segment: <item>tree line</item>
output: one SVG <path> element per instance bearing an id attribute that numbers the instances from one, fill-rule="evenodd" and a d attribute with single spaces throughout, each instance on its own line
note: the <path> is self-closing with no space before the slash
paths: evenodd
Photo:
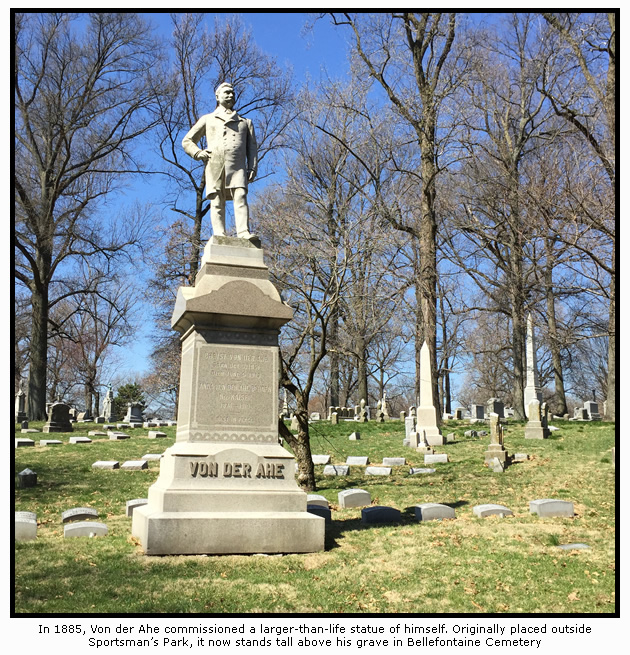
<path id="1" fill-rule="evenodd" d="M 298 435 L 284 434 L 294 450 L 308 447 L 308 412 L 316 399 L 324 408 L 380 399 L 385 391 L 396 409 L 408 407 L 418 395 L 419 348 L 427 341 L 431 355 L 434 406 L 448 412 L 453 402 L 482 402 L 497 395 L 524 417 L 526 317 L 532 313 L 538 338 L 540 374 L 554 413 L 570 412 L 570 402 L 594 395 L 605 404 L 607 418 L 615 419 L 616 13 L 505 13 L 485 21 L 464 13 L 318 14 L 349 42 L 348 73 L 343 79 L 323 78 L 300 87 L 257 43 L 238 15 L 207 25 L 203 14 L 171 14 L 172 33 L 168 42 L 155 38 L 142 16 L 134 14 L 15 14 L 15 149 L 16 381 L 26 381 L 29 417 L 43 419 L 45 403 L 79 382 L 89 410 L 112 362 L 112 346 L 126 343 L 140 317 L 132 280 L 139 277 L 156 326 L 151 373 L 144 382 L 158 402 L 177 404 L 179 343 L 170 331 L 169 319 L 177 287 L 194 283 L 202 248 L 209 234 L 202 168 L 181 151 L 181 138 L 200 115 L 214 108 L 214 87 L 228 79 L 238 90 L 237 109 L 256 123 L 262 173 L 252 189 L 252 212 L 275 284 L 295 311 L 295 320 L 282 331 L 282 380 L 300 425 Z M 113 219 L 107 203 L 131 178 L 140 176 L 151 190 L 151 204 L 132 206 Z M 300 472 L 305 486 L 313 482 L 308 466 Z"/>

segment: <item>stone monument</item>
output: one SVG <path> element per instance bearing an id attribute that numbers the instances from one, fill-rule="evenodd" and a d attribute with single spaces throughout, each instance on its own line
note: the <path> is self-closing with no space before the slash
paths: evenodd
<path id="1" fill-rule="evenodd" d="M 67 404 L 60 402 L 54 402 L 50 407 L 48 413 L 48 418 L 47 422 L 42 429 L 44 433 L 68 432 L 72 432 L 73 428 L 69 416 L 70 408 Z"/>
<path id="2" fill-rule="evenodd" d="M 161 459 L 159 477 L 148 493 L 148 504 L 133 510 L 132 533 L 138 538 L 146 554 L 215 554 L 312 552 L 324 549 L 325 520 L 307 511 L 307 495 L 295 482 L 295 459 L 278 443 L 279 329 L 292 318 L 293 312 L 270 281 L 259 240 L 247 233 L 241 239 L 214 234 L 206 246 L 194 287 L 179 288 L 171 323 L 181 335 L 182 354 L 176 442 Z M 209 134 L 208 147 L 221 147 L 221 135 L 230 130 L 249 132 L 249 123 L 240 118 L 230 127 L 231 118 L 218 116 L 213 126 L 226 124 L 223 132 Z M 222 176 L 226 184 L 229 178 L 227 165 L 230 143 L 224 144 L 226 168 Z M 213 228 L 220 222 L 222 217 L 212 216 Z M 212 167 L 221 157 L 209 160 Z M 206 135 L 211 121 L 206 117 Z"/>
<path id="3" fill-rule="evenodd" d="M 503 440 L 503 427 L 500 422 L 500 418 L 497 414 L 493 414 L 489 417 L 490 427 L 490 442 L 487 450 L 484 454 L 484 461 L 487 463 L 491 462 L 496 457 L 500 462 L 503 469 L 509 464 L 508 454 L 504 447 Z"/>
<path id="4" fill-rule="evenodd" d="M 541 415 L 541 405 L 537 398 L 533 398 L 530 402 L 528 409 L 528 422 L 525 428 L 524 438 L 529 439 L 545 439 L 549 436 L 548 421 L 547 413 L 548 409 L 545 402 L 542 407 L 543 411 Z"/>
<path id="5" fill-rule="evenodd" d="M 128 423 L 144 423 L 143 408 L 143 403 L 132 402 L 134 403 L 127 403 L 127 411 L 123 420 L 123 422 Z"/>
<path id="6" fill-rule="evenodd" d="M 427 444 L 430 446 L 439 445 L 443 445 L 444 439 L 437 425 L 437 416 L 436 409 L 433 404 L 431 373 L 431 361 L 429 348 L 426 341 L 421 348 L 420 357 L 420 392 L 419 405 L 416 411 L 416 430 L 420 435 L 424 431 Z"/>
<path id="7" fill-rule="evenodd" d="M 533 399 L 537 399 L 542 404 L 542 391 L 540 386 L 537 367 L 536 348 L 534 337 L 533 320 L 530 312 L 527 318 L 526 360 L 526 387 L 524 393 L 524 404 L 526 416 L 529 417 L 529 405 Z"/>
<path id="8" fill-rule="evenodd" d="M 25 411 L 25 403 L 26 397 L 24 392 L 21 387 L 16 395 L 15 410 L 15 422 L 20 423 L 24 421 L 29 420 Z"/>
<path id="9" fill-rule="evenodd" d="M 114 394 L 110 383 L 103 403 L 103 412 L 102 416 L 106 423 L 116 422 L 118 419 L 114 412 Z"/>

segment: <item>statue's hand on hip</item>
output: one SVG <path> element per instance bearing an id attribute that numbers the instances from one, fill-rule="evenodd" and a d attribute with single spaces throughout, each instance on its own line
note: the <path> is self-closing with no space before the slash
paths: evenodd
<path id="1" fill-rule="evenodd" d="M 200 159 L 206 162 L 210 159 L 211 155 L 211 151 L 207 149 L 203 149 L 205 150 L 201 150 L 196 153 L 195 158 L 199 160 Z"/>

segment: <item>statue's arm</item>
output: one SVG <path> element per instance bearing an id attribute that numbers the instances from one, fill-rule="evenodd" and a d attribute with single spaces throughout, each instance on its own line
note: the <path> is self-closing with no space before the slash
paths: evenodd
<path id="1" fill-rule="evenodd" d="M 182 140 L 182 145 L 184 150 L 187 154 L 197 160 L 198 159 L 198 154 L 204 151 L 197 146 L 197 142 L 205 135 L 206 129 L 206 122 L 205 115 L 199 119 Z"/>
<path id="2" fill-rule="evenodd" d="M 257 143 L 253 124 L 250 119 L 248 122 L 247 157 L 248 173 L 248 180 L 249 182 L 253 181 L 257 173 L 258 160 L 257 155 Z"/>

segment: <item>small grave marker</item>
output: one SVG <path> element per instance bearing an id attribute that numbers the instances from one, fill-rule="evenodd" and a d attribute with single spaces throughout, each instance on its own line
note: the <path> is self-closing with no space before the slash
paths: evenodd
<path id="1" fill-rule="evenodd" d="M 455 518 L 455 509 L 447 505 L 435 503 L 424 503 L 415 506 L 415 516 L 418 521 L 453 519 Z"/>
<path id="2" fill-rule="evenodd" d="M 37 486 L 37 473 L 28 468 L 18 473 L 18 487 L 23 488 L 31 488 Z"/>
<path id="3" fill-rule="evenodd" d="M 349 465 L 367 466 L 369 463 L 369 458 L 366 456 L 348 456 L 346 460 L 346 464 Z"/>
<path id="4" fill-rule="evenodd" d="M 69 439 L 69 443 L 71 444 L 92 443 L 92 440 L 87 437 L 70 437 Z"/>
<path id="5" fill-rule="evenodd" d="M 148 498 L 139 498 L 137 499 L 133 499 L 126 502 L 126 516 L 131 517 L 135 508 L 148 504 Z"/>
<path id="6" fill-rule="evenodd" d="M 349 436 L 349 440 L 354 440 L 352 441 L 360 440 L 360 433 L 355 431 Z"/>
<path id="7" fill-rule="evenodd" d="M 489 517 L 487 516 L 497 515 L 503 518 L 507 516 L 512 516 L 513 512 L 508 508 L 504 506 L 496 504 L 481 504 L 473 507 L 473 512 L 477 517 L 482 518 Z"/>
<path id="8" fill-rule="evenodd" d="M 315 515 L 324 518 L 326 523 L 330 523 L 332 519 L 331 518 L 331 509 L 323 507 L 319 505 L 311 505 L 307 504 L 307 512 Z"/>
<path id="9" fill-rule="evenodd" d="M 44 446 L 61 445 L 63 444 L 63 442 L 59 440 L 40 440 L 39 443 L 40 446 Z"/>
<path id="10" fill-rule="evenodd" d="M 311 505 L 312 506 L 316 505 L 327 508 L 329 507 L 329 502 L 324 496 L 316 494 L 307 494 L 307 506 Z"/>
<path id="11" fill-rule="evenodd" d="M 436 472 L 436 469 L 430 468 L 410 468 L 409 474 L 411 475 L 426 474 L 431 474 Z"/>
<path id="12" fill-rule="evenodd" d="M 401 518 L 401 514 L 399 510 L 395 508 L 384 506 L 372 506 L 362 509 L 362 523 L 369 524 L 392 523 L 399 522 Z"/>
<path id="13" fill-rule="evenodd" d="M 92 522 L 87 521 L 83 522 L 71 523 L 65 525 L 64 530 L 64 538 L 77 537 L 85 537 L 106 536 L 108 531 L 107 527 L 105 524 L 98 522 Z"/>
<path id="14" fill-rule="evenodd" d="M 36 518 L 32 518 L 24 515 L 32 513 L 24 512 L 16 512 L 14 521 L 15 531 L 15 541 L 27 541 L 36 539 L 37 535 L 37 523 Z"/>
<path id="15" fill-rule="evenodd" d="M 449 463 L 448 454 L 444 453 L 440 454 L 425 454 L 424 459 L 424 463 L 426 464 L 445 463 Z"/>
<path id="16" fill-rule="evenodd" d="M 555 499 L 538 499 L 529 502 L 530 513 L 536 514 L 541 517 L 574 517 L 574 507 L 573 502 Z"/>
<path id="17" fill-rule="evenodd" d="M 318 465 L 325 465 L 330 463 L 330 455 L 312 455 L 312 458 L 313 464 Z"/>
<path id="18" fill-rule="evenodd" d="M 391 467 L 386 467 L 368 466 L 365 470 L 365 475 L 386 476 L 391 475 Z"/>
<path id="19" fill-rule="evenodd" d="M 15 441 L 15 448 L 22 447 L 35 446 L 35 444 L 34 440 L 26 438 L 16 438 Z"/>
<path id="20" fill-rule="evenodd" d="M 92 464 L 92 468 L 103 469 L 119 469 L 120 466 L 118 461 L 97 461 Z"/>
<path id="21" fill-rule="evenodd" d="M 81 521 L 81 520 L 98 518 L 98 512 L 94 508 L 86 507 L 78 507 L 67 510 L 62 513 L 62 523 L 68 523 L 74 521 Z"/>
<path id="22" fill-rule="evenodd" d="M 121 470 L 143 470 L 148 469 L 148 461 L 143 459 L 139 460 L 132 460 L 126 461 L 120 466 Z"/>
<path id="23" fill-rule="evenodd" d="M 323 475 L 334 476 L 345 476 L 349 474 L 349 466 L 345 465 L 326 465 L 323 471 Z"/>
<path id="24" fill-rule="evenodd" d="M 166 438 L 167 434 L 161 431 L 149 431 L 148 434 L 148 438 L 151 439 Z"/>
<path id="25" fill-rule="evenodd" d="M 371 497 L 369 492 L 361 489 L 347 489 L 338 493 L 338 503 L 341 508 L 350 508 L 368 506 L 371 504 Z"/>
<path id="26" fill-rule="evenodd" d="M 406 464 L 406 459 L 403 457 L 384 457 L 382 461 L 382 466 L 402 466 Z"/>

